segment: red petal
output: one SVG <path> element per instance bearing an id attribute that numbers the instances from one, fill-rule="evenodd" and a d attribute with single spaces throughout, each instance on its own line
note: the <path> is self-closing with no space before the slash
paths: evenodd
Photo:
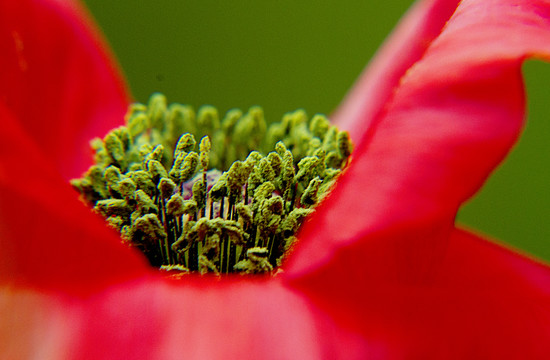
<path id="1" fill-rule="evenodd" d="M 446 254 L 435 264 L 430 253 L 421 248 L 417 250 L 396 247 L 390 236 L 376 241 L 363 241 L 361 249 L 347 249 L 346 253 L 340 252 L 336 261 L 342 264 L 351 259 L 362 263 L 361 279 L 353 275 L 353 265 L 349 272 L 327 269 L 293 283 L 299 288 L 306 291 L 320 307 L 330 314 L 348 329 L 361 332 L 367 339 L 391 350 L 388 358 L 436 359 L 550 359 L 550 269 L 516 253 L 460 230 L 455 230 L 450 237 Z M 431 268 L 417 266 L 424 262 L 431 264 Z"/>
<path id="2" fill-rule="evenodd" d="M 71 1 L 39 0 L 1 0 L 0 5 L 0 48 L 2 52 L 0 59 L 0 101 L 11 111 L 47 158 L 53 159 L 56 166 L 66 179 L 78 176 L 89 166 L 90 154 L 88 143 L 93 136 L 101 136 L 116 125 L 122 123 L 128 101 L 123 82 L 107 51 L 83 10 Z"/>
<path id="3" fill-rule="evenodd" d="M 540 1 L 522 1 L 520 6 L 513 0 L 496 1 L 463 1 L 440 35 L 431 45 L 422 59 L 409 69 L 385 114 L 358 143 L 351 165 L 328 201 L 324 203 L 302 234 L 302 241 L 288 270 L 296 274 L 322 266 L 358 268 L 357 273 L 362 274 L 362 264 L 334 262 L 339 253 L 364 246 L 360 242 L 375 241 L 391 232 L 393 241 L 404 249 L 422 248 L 431 253 L 433 261 L 444 254 L 447 235 L 452 226 L 457 208 L 480 187 L 488 175 L 506 154 L 518 136 L 524 115 L 524 94 L 520 71 L 522 59 L 534 54 L 550 56 L 550 6 Z"/>
<path id="4" fill-rule="evenodd" d="M 0 311 L 9 316 L 0 323 L 0 346 L 1 358 L 30 358 L 32 354 L 52 354 L 53 358 L 102 359 L 168 359 L 172 358 L 203 359 L 362 359 L 367 352 L 377 356 L 383 351 L 378 344 L 367 344 L 361 337 L 337 327 L 321 312 L 308 301 L 284 287 L 277 281 L 220 281 L 204 279 L 185 281 L 185 287 L 144 278 L 138 282 L 119 285 L 84 300 L 51 296 L 41 296 L 5 291 L 0 293 Z M 32 332 L 36 329 L 48 329 L 47 333 L 40 336 Z M 25 323 L 20 323 L 18 316 L 24 317 Z"/>
<path id="5" fill-rule="evenodd" d="M 118 281 L 142 275 L 148 272 L 150 268 L 142 256 L 123 245 L 118 235 L 106 227 L 102 219 L 95 215 L 82 203 L 76 197 L 74 192 L 55 170 L 49 161 L 44 158 L 34 143 L 23 132 L 19 123 L 0 105 L 0 117 L 2 124 L 0 135 L 0 245 L 0 284 L 20 284 L 45 289 L 55 289 L 73 293 L 90 293 Z"/>
<path id="6" fill-rule="evenodd" d="M 336 112 L 331 118 L 340 128 L 348 130 L 353 134 L 354 139 L 361 139 L 392 97 L 395 89 L 399 86 L 399 82 L 409 68 L 420 59 L 434 38 L 438 36 L 447 21 L 455 10 L 459 0 L 423 0 L 417 2 L 408 12 L 366 68 L 356 84 L 348 94 Z"/>
<path id="7" fill-rule="evenodd" d="M 140 275 L 149 270 L 143 258 L 122 245 L 118 236 L 106 228 L 104 224 L 77 200 L 74 192 L 66 182 L 67 178 L 78 176 L 89 164 L 90 153 L 88 142 L 93 136 L 100 135 L 122 121 L 128 99 L 123 83 L 92 25 L 81 8 L 71 1 L 23 0 L 19 1 L 0 1 L 0 47 L 4 53 L 0 60 L 0 117 L 3 121 L 0 136 L 0 260 L 0 281 L 76 293 L 89 293 L 117 281 Z"/>

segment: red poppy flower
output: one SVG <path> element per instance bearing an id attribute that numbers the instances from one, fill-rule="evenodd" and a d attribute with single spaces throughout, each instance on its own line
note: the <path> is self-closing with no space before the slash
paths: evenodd
<path id="1" fill-rule="evenodd" d="M 466 0 L 462 1 L 424 0 L 415 5 L 354 88 L 333 118 L 351 131 L 356 144 L 354 160 L 328 200 L 323 203 L 300 234 L 300 243 L 281 274 L 274 278 L 227 278 L 222 280 L 188 277 L 180 281 L 166 280 L 149 267 L 141 255 L 123 246 L 117 237 L 79 201 L 66 181 L 88 167 L 87 140 L 121 123 L 128 100 L 122 81 L 82 8 L 69 2 L 56 0 L 0 0 L 0 121 L 0 353 L 3 358 L 249 358 L 298 359 L 337 358 L 499 358 L 546 359 L 550 357 L 550 267 L 453 226 L 457 207 L 478 190 L 491 171 L 502 160 L 518 136 L 525 113 L 524 92 L 520 70 L 523 59 L 532 55 L 550 59 L 550 3 L 542 0 Z"/>

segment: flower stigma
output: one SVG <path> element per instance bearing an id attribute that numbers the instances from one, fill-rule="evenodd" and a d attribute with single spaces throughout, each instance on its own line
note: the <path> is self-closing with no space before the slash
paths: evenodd
<path id="1" fill-rule="evenodd" d="M 80 198 L 106 219 L 108 225 L 120 232 L 124 243 L 141 251 L 153 266 L 176 276 L 192 272 L 218 275 L 231 273 L 252 274 L 276 274 L 278 268 L 292 250 L 298 229 L 315 207 L 330 191 L 336 179 L 349 163 L 352 150 L 349 134 L 331 125 L 324 115 L 315 115 L 310 120 L 302 109 L 284 115 L 281 121 L 267 126 L 261 107 L 251 107 L 245 115 L 238 109 L 229 110 L 221 121 L 217 109 L 211 106 L 202 106 L 196 114 L 191 106 L 174 103 L 168 106 L 164 95 L 157 93 L 151 96 L 147 105 L 138 103 L 130 105 L 125 118 L 126 125 L 112 130 L 103 139 L 97 138 L 90 142 L 95 155 L 94 163 L 81 178 L 72 180 L 71 184 L 80 194 Z"/>

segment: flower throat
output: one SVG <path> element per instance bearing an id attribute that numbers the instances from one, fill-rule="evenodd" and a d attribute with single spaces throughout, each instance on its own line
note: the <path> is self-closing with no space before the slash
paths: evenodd
<path id="1" fill-rule="evenodd" d="M 189 272 L 224 274 L 229 273 L 274 274 L 277 268 L 292 249 L 299 227 L 323 197 L 327 195 L 336 178 L 348 163 L 352 148 L 348 133 L 338 131 L 323 115 L 315 115 L 310 121 L 303 110 L 285 114 L 281 122 L 267 126 L 261 107 L 251 107 L 246 115 L 237 109 L 230 110 L 221 121 L 215 107 L 202 106 L 196 114 L 190 106 L 178 104 L 167 105 L 166 98 L 160 94 L 152 94 L 148 104 L 131 104 L 125 118 L 126 125 L 113 130 L 102 139 L 92 139 L 91 146 L 95 153 L 95 162 L 81 178 L 70 181 L 83 200 L 106 219 L 108 225 L 120 232 L 124 243 L 143 252 L 153 266 L 177 275 Z"/>

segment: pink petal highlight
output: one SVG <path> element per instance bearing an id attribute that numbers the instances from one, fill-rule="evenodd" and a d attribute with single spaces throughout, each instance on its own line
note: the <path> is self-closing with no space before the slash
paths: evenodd
<path id="1" fill-rule="evenodd" d="M 44 294 L 37 294 L 21 304 L 13 299 L 26 299 L 21 292 L 0 291 L 0 310 L 16 313 L 24 313 L 27 306 L 39 305 L 39 309 L 28 309 L 28 324 L 18 327 L 26 336 L 24 344 L 32 343 L 29 330 L 40 328 L 55 331 L 49 338 L 50 344 L 43 344 L 38 338 L 34 344 L 38 348 L 48 345 L 52 349 L 64 350 L 64 358 L 85 359 L 109 358 L 158 359 L 182 358 L 189 359 L 308 359 L 336 358 L 361 359 L 367 352 L 379 358 L 390 350 L 379 344 L 367 342 L 356 334 L 339 328 L 305 298 L 289 290 L 278 281 L 218 281 L 210 279 L 189 279 L 184 285 L 144 278 L 138 281 L 121 284 L 84 299 Z M 0 325 L 0 334 L 6 343 L 19 343 L 3 321 Z M 0 355 L 4 355 L 12 346 L 0 349 Z M 24 354 L 27 349 L 21 347 L 17 355 Z"/>

